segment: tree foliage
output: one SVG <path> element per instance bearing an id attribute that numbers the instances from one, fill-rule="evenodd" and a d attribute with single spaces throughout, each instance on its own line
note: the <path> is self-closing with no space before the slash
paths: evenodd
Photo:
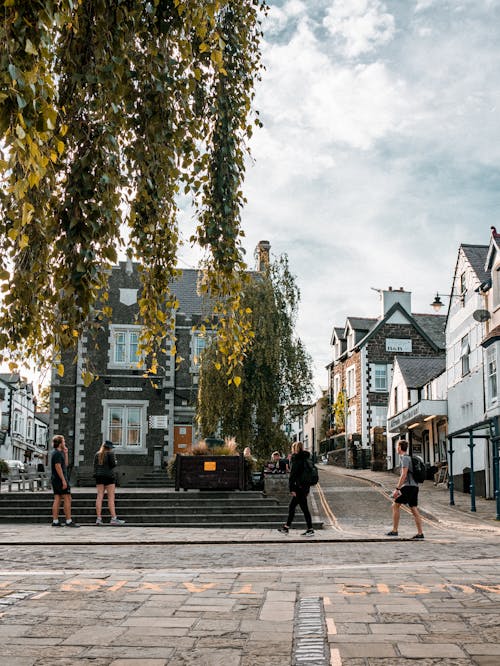
<path id="1" fill-rule="evenodd" d="M 267 6 L 258 0 L 4 0 L 0 32 L 0 248 L 1 254 L 0 359 L 22 360 L 27 354 L 41 360 L 75 345 L 85 327 L 111 315 L 110 307 L 96 308 L 97 295 L 105 295 L 107 274 L 126 235 L 129 256 L 139 261 L 143 288 L 139 306 L 143 324 L 142 349 L 155 358 L 167 328 L 173 337 L 173 314 L 178 304 L 169 287 L 175 269 L 179 238 L 177 202 L 179 194 L 191 196 L 199 224 L 191 241 L 205 249 L 203 290 L 215 301 L 221 328 L 220 351 L 226 353 L 233 376 L 249 339 L 248 314 L 239 302 L 245 266 L 242 256 L 240 218 L 246 144 L 252 132 L 251 106 L 260 66 L 260 19 Z"/>
<path id="2" fill-rule="evenodd" d="M 251 327 L 254 332 L 252 344 L 243 361 L 241 385 L 227 380 L 231 370 L 220 364 L 213 345 L 208 347 L 202 358 L 198 399 L 197 416 L 202 436 L 210 436 L 216 433 L 226 436 L 234 436 L 241 446 L 251 446 L 253 454 L 265 457 L 271 450 L 282 447 L 285 442 L 282 426 L 285 412 L 289 406 L 303 403 L 310 398 L 312 391 L 311 361 L 300 340 L 295 336 L 295 326 L 300 298 L 300 293 L 293 276 L 290 272 L 287 257 L 284 255 L 270 264 L 265 274 L 256 276 L 250 281 L 242 297 L 242 302 L 251 314 Z"/>

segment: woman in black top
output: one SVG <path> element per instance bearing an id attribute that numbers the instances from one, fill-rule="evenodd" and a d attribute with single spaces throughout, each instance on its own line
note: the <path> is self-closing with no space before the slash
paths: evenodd
<path id="1" fill-rule="evenodd" d="M 116 479 L 114 469 L 117 465 L 116 458 L 112 450 L 114 447 L 112 441 L 106 440 L 95 455 L 94 460 L 94 476 L 96 480 L 96 488 L 97 492 L 96 503 L 96 515 L 97 513 L 96 525 L 102 525 L 102 505 L 105 491 L 107 495 L 108 508 L 111 515 L 110 525 L 122 525 L 126 522 L 119 519 L 116 514 L 115 507 L 115 495 Z"/>
<path id="2" fill-rule="evenodd" d="M 297 505 L 299 505 L 303 512 L 306 521 L 307 529 L 302 535 L 309 537 L 314 535 L 314 531 L 312 527 L 312 520 L 308 505 L 307 499 L 310 489 L 310 485 L 307 480 L 306 462 L 310 457 L 309 451 L 304 451 L 302 442 L 294 442 L 292 449 L 292 454 L 289 481 L 289 487 L 292 498 L 290 502 L 288 515 L 286 523 L 277 530 L 283 533 L 288 533 L 294 518 Z"/>

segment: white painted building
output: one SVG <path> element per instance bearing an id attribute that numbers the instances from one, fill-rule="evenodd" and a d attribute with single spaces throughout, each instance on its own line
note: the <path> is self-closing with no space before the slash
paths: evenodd
<path id="1" fill-rule="evenodd" d="M 481 289 L 489 276 L 485 269 L 488 247 L 483 245 L 461 245 L 458 254 L 449 303 L 446 327 L 446 358 L 448 414 L 448 431 L 449 435 L 483 421 L 486 412 L 485 389 L 485 372 L 482 343 L 488 331 L 488 322 L 478 321 L 476 313 L 485 308 L 486 298 Z M 488 475 L 491 455 L 486 439 L 474 438 L 473 459 L 477 493 L 486 496 L 490 495 Z M 453 439 L 453 475 L 456 489 L 460 490 L 467 489 L 468 481 L 468 472 L 471 466 L 471 456 L 468 439 Z M 476 431 L 475 436 L 480 435 L 482 431 Z"/>
<path id="2" fill-rule="evenodd" d="M 35 413 L 36 401 L 33 391 L 33 386 L 17 374 L 4 373 L 0 375 L 0 402 L 1 414 L 0 437 L 0 458 L 7 460 L 19 460 L 23 462 L 35 462 L 45 458 L 47 449 L 43 432 L 47 433 L 47 423 L 36 422 Z"/>

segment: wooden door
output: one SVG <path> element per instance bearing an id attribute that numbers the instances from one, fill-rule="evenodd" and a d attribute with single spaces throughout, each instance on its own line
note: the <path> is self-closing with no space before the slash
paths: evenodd
<path id="1" fill-rule="evenodd" d="M 174 425 L 174 454 L 185 454 L 190 452 L 192 447 L 193 426 L 189 425 Z"/>

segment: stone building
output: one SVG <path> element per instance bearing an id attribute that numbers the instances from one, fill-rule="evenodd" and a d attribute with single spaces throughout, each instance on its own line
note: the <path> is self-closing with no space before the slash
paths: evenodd
<path id="1" fill-rule="evenodd" d="M 334 351 L 333 361 L 328 365 L 330 404 L 335 405 L 341 392 L 345 399 L 345 424 L 348 440 L 358 442 L 364 447 L 370 445 L 370 433 L 374 427 L 386 427 L 388 398 L 395 355 L 429 357 L 442 355 L 445 345 L 444 326 L 446 317 L 440 315 L 411 313 L 411 293 L 402 289 L 396 290 L 380 290 L 381 313 L 377 318 L 347 317 L 344 327 L 334 326 L 331 343 Z M 333 424 L 338 431 L 343 429 L 344 423 Z"/>
<path id="2" fill-rule="evenodd" d="M 137 266 L 129 262 L 122 262 L 110 271 L 108 288 L 109 304 L 113 310 L 112 321 L 95 334 L 86 333 L 80 340 L 75 361 L 73 352 L 63 357 L 64 377 L 53 371 L 52 382 L 50 433 L 64 433 L 69 446 L 73 482 L 91 483 L 93 457 L 103 440 L 112 440 L 119 462 L 119 483 L 126 484 L 152 471 L 161 469 L 173 454 L 187 452 L 196 439 L 195 408 L 198 386 L 200 356 L 211 334 L 211 330 L 201 333 L 196 330 L 199 324 L 211 318 L 210 304 L 198 292 L 199 270 L 183 270 L 171 286 L 180 305 L 175 314 L 176 351 L 184 360 L 176 367 L 175 357 L 168 353 L 159 358 L 158 375 L 146 377 L 145 368 L 138 366 L 137 348 L 140 329 L 138 301 L 141 286 Z M 270 245 L 264 241 L 258 245 L 258 265 L 267 265 Z M 82 372 L 87 368 L 99 377 L 86 388 L 82 380 Z"/>

